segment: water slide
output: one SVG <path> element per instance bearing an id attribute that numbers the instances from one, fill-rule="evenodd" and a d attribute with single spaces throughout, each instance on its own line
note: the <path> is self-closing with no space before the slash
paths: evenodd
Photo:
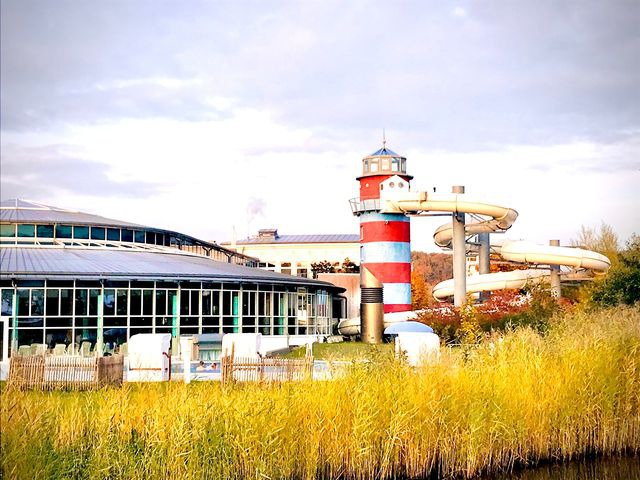
<path id="1" fill-rule="evenodd" d="M 581 280 L 606 273 L 611 264 L 607 257 L 596 252 L 579 248 L 541 245 L 526 241 L 506 241 L 501 244 L 497 243 L 491 244 L 491 250 L 501 256 L 505 261 L 544 267 L 540 268 L 473 275 L 466 278 L 467 293 L 474 293 L 504 289 L 518 289 L 523 287 L 529 282 L 545 281 L 551 274 L 550 266 L 571 267 L 570 271 L 561 271 L 559 275 L 574 280 Z M 394 194 L 382 198 L 381 206 L 383 213 L 404 213 L 410 215 L 418 215 L 422 213 L 445 212 L 470 214 L 481 218 L 465 225 L 465 235 L 470 236 L 482 233 L 500 233 L 510 229 L 519 214 L 513 209 L 469 198 L 466 194 L 430 194 L 426 192 L 408 193 Z M 439 226 L 434 235 L 434 242 L 442 248 L 452 249 L 453 229 L 452 222 Z M 433 290 L 434 297 L 441 302 L 454 294 L 454 281 L 450 279 L 436 285 Z M 472 244 L 466 244 L 467 252 L 477 251 L 477 247 Z"/>
<path id="2" fill-rule="evenodd" d="M 584 280 L 606 273 L 610 266 L 610 261 L 606 256 L 586 249 L 536 244 L 531 242 L 519 240 L 491 244 L 491 251 L 500 255 L 505 261 L 531 265 L 539 268 L 473 275 L 466 277 L 466 292 L 475 293 L 505 289 L 521 289 L 528 283 L 547 281 L 551 274 L 551 267 L 564 267 L 560 274 L 563 278 L 573 280 Z M 380 213 L 401 213 L 414 216 L 435 213 L 464 213 L 473 216 L 475 220 L 465 225 L 465 237 L 486 233 L 502 233 L 509 229 L 518 217 L 518 213 L 513 209 L 474 199 L 462 193 L 440 194 L 433 194 L 425 192 L 390 192 L 386 190 L 381 193 Z M 450 222 L 439 227 L 434 234 L 434 242 L 442 248 L 451 249 L 453 237 L 453 224 Z M 454 295 L 454 279 L 439 282 L 433 289 L 434 298 L 440 302 Z M 342 320 L 338 327 L 340 333 L 346 336 L 360 334 L 360 318 Z M 397 312 L 384 314 L 384 328 L 394 323 L 415 318 L 416 312 Z M 465 243 L 466 253 L 472 253 L 478 250 L 477 245 Z"/>

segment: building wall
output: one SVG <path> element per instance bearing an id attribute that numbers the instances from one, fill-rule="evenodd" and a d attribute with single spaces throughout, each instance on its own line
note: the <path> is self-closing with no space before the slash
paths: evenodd
<path id="1" fill-rule="evenodd" d="M 341 294 L 347 299 L 347 307 L 346 318 L 355 318 L 360 316 L 360 273 L 320 273 L 317 279 L 324 281 L 329 282 L 335 285 L 346 289 L 345 293 Z"/>
<path id="2" fill-rule="evenodd" d="M 311 264 L 325 261 L 342 264 L 345 258 L 349 258 L 354 264 L 359 264 L 360 254 L 360 243 L 310 243 L 298 244 L 288 243 L 284 244 L 270 243 L 271 244 L 225 245 L 226 248 L 234 249 L 240 253 L 257 258 L 262 262 L 267 262 L 274 265 L 270 270 L 294 275 L 312 277 Z M 290 267 L 285 266 L 286 262 L 290 264 Z M 303 275 L 303 269 L 307 274 Z M 291 272 L 285 271 L 290 268 Z"/>

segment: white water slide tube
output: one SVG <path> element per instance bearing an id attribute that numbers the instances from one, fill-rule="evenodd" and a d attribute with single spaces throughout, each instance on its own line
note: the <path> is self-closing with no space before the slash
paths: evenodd
<path id="1" fill-rule="evenodd" d="M 465 235 L 484 233 L 504 232 L 512 226 L 518 215 L 515 210 L 489 203 L 470 199 L 464 194 L 431 195 L 426 192 L 408 192 L 401 194 L 395 193 L 382 198 L 382 213 L 401 213 L 416 215 L 423 213 L 440 212 L 463 213 L 477 215 L 488 218 L 465 225 Z M 540 245 L 525 241 L 506 241 L 500 246 L 492 244 L 492 250 L 500 254 L 505 261 L 546 266 L 564 266 L 579 270 L 567 273 L 563 271 L 562 275 L 572 275 L 577 279 L 589 278 L 589 274 L 604 274 L 610 268 L 610 261 L 606 256 L 585 249 L 554 246 Z M 530 282 L 544 281 L 550 274 L 550 270 L 544 268 L 474 275 L 466 278 L 467 293 L 474 293 L 504 289 L 520 289 Z M 450 222 L 436 229 L 434 240 L 437 245 L 443 248 L 450 248 L 453 236 L 453 228 Z M 454 283 L 452 279 L 437 284 L 432 291 L 437 300 L 442 301 L 454 294 Z"/>

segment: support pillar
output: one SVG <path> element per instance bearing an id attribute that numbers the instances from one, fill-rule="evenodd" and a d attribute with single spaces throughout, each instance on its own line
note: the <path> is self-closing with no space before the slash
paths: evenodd
<path id="1" fill-rule="evenodd" d="M 452 216 L 453 230 L 452 246 L 453 248 L 453 266 L 454 288 L 454 307 L 461 307 L 464 303 L 466 299 L 466 256 L 465 233 L 465 213 L 454 212 Z M 464 186 L 454 186 L 451 193 L 458 194 L 464 194 L 465 190 Z"/>
<path id="2" fill-rule="evenodd" d="M 101 282 L 100 292 L 98 296 L 98 310 L 97 327 L 96 346 L 95 348 L 98 353 L 98 356 L 102 356 L 104 351 L 104 283 Z"/>
<path id="3" fill-rule="evenodd" d="M 490 233 L 481 233 L 477 235 L 479 246 L 478 265 L 480 274 L 486 274 L 490 273 Z M 480 296 L 480 300 L 484 302 L 489 299 L 489 292 L 481 292 Z"/>
<path id="4" fill-rule="evenodd" d="M 561 296 L 560 268 L 559 265 L 550 265 L 550 277 L 551 293 L 555 298 L 559 299 Z M 549 243 L 550 246 L 560 246 L 560 240 L 550 240 Z"/>

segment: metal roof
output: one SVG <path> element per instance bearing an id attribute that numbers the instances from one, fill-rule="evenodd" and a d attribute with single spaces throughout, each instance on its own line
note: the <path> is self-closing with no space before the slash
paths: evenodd
<path id="1" fill-rule="evenodd" d="M 92 214 L 64 209 L 56 207 L 19 199 L 11 199 L 0 202 L 0 221 L 7 222 L 57 223 L 91 225 L 112 226 L 151 229 L 150 227 L 108 218 Z"/>
<path id="2" fill-rule="evenodd" d="M 317 286 L 340 291 L 344 290 L 327 282 L 299 277 L 217 261 L 206 257 L 181 253 L 124 250 L 118 249 L 47 247 L 41 248 L 8 246 L 0 248 L 0 278 L 40 279 L 51 278 L 98 279 L 135 279 L 186 280 L 270 283 L 286 284 L 300 286 Z"/>
<path id="3" fill-rule="evenodd" d="M 401 156 L 396 153 L 385 147 L 381 148 L 368 156 Z"/>
<path id="4" fill-rule="evenodd" d="M 316 235 L 278 235 L 277 237 L 261 236 L 244 239 L 236 241 L 236 244 L 242 245 L 255 244 L 287 244 L 310 243 L 360 243 L 360 236 L 357 234 L 318 234 Z M 222 244 L 225 245 L 230 245 L 229 241 Z"/>

